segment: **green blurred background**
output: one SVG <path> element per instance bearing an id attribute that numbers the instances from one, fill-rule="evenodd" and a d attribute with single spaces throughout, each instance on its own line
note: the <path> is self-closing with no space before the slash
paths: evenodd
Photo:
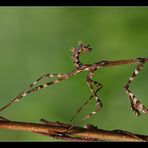
<path id="1" fill-rule="evenodd" d="M 69 72 L 75 68 L 70 57 L 71 55 L 70 48 L 77 46 L 77 42 L 80 40 L 90 44 L 93 49 L 91 53 L 82 55 L 81 58 L 82 63 L 91 63 L 103 60 L 109 60 L 128 59 L 148 56 L 148 7 L 1 7 L 0 10 L 0 105 L 1 107 L 7 103 L 32 82 L 43 74 L 50 73 L 62 73 Z M 37 122 L 42 118 L 52 121 L 68 122 L 74 113 L 90 95 L 90 91 L 87 86 L 86 79 L 87 72 L 83 72 L 69 79 L 33 94 L 27 96 L 0 114 L 0 115 L 12 120 L 20 121 Z M 93 79 L 103 84 L 103 89 L 98 93 L 104 105 L 102 110 L 91 118 L 84 121 L 80 126 L 87 124 L 92 124 L 100 128 L 108 130 L 119 129 L 141 134 L 148 134 L 148 117 L 144 114 L 137 118 L 131 111 L 129 101 L 123 87 L 128 80 L 136 65 L 125 65 L 110 68 L 106 68 L 96 71 Z M 55 139 L 27 132 L 0 130 L 0 141 L 56 141 Z M 130 88 L 139 99 L 148 107 L 147 79 L 148 71 L 148 66 L 146 63 L 145 67 L 132 83 Z M 77 121 L 93 110 L 95 106 L 95 101 L 93 100 L 76 118 Z"/>

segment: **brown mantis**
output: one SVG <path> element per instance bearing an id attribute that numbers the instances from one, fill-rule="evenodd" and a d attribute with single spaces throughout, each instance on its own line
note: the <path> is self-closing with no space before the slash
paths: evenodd
<path id="1" fill-rule="evenodd" d="M 10 102 L 0 109 L 0 112 L 4 110 L 14 103 L 18 101 L 29 94 L 37 91 L 47 87 L 53 84 L 55 84 L 67 79 L 79 73 L 84 71 L 88 71 L 88 73 L 86 77 L 86 81 L 89 88 L 91 92 L 91 95 L 89 99 L 78 109 L 74 115 L 71 120 L 71 122 L 74 118 L 85 106 L 92 98 L 95 98 L 96 102 L 96 108 L 89 114 L 84 117 L 81 121 L 85 119 L 90 117 L 98 112 L 102 106 L 102 103 L 100 99 L 97 94 L 98 91 L 102 88 L 102 84 L 101 84 L 96 81 L 92 80 L 95 71 L 101 68 L 112 66 L 122 65 L 127 64 L 138 64 L 136 68 L 125 85 L 124 88 L 129 98 L 132 110 L 135 114 L 139 116 L 141 112 L 146 113 L 148 113 L 148 109 L 139 101 L 129 89 L 130 84 L 142 69 L 144 65 L 144 64 L 148 62 L 148 58 L 140 58 L 124 60 L 108 61 L 107 60 L 101 61 L 91 64 L 82 64 L 79 59 L 80 54 L 89 52 L 93 49 L 91 48 L 90 48 L 88 44 L 86 45 L 79 41 L 78 46 L 79 47 L 73 48 L 71 48 L 72 56 L 71 58 L 73 61 L 75 68 L 74 70 L 68 73 L 64 73 L 52 74 L 51 73 L 42 75 L 42 76 L 32 83 L 23 91 L 17 96 L 13 99 Z M 56 78 L 56 79 L 47 83 L 40 85 L 36 86 L 36 84 L 40 81 L 44 79 L 48 79 L 49 78 Z"/>

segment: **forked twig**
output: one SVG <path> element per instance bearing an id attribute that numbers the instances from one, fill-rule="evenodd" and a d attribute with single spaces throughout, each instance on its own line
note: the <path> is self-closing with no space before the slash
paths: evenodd
<path id="1" fill-rule="evenodd" d="M 102 107 L 102 103 L 100 99 L 97 94 L 98 90 L 100 90 L 102 88 L 102 84 L 99 83 L 93 80 L 92 80 L 95 71 L 101 68 L 105 68 L 105 67 L 121 65 L 128 64 L 138 64 L 138 65 L 132 74 L 128 81 L 124 87 L 125 90 L 128 96 L 130 101 L 131 107 L 134 113 L 139 116 L 142 113 L 140 112 L 147 113 L 148 113 L 148 108 L 145 107 L 134 95 L 129 89 L 129 86 L 130 84 L 134 79 L 137 75 L 142 69 L 144 65 L 144 64 L 148 62 L 148 58 L 140 58 L 124 60 L 109 61 L 105 60 L 101 61 L 91 64 L 82 64 L 79 59 L 80 54 L 82 53 L 86 53 L 91 51 L 91 47 L 90 49 L 89 45 L 86 45 L 81 42 L 79 42 L 78 45 L 79 46 L 75 48 L 71 48 L 72 55 L 71 59 L 72 58 L 75 68 L 74 70 L 68 73 L 50 74 L 45 74 L 40 77 L 35 81 L 31 84 L 23 91 L 16 97 L 10 101 L 10 102 L 0 109 L 0 112 L 4 110 L 14 103 L 18 101 L 29 94 L 37 91 L 47 87 L 53 84 L 55 84 L 67 79 L 79 73 L 84 71 L 88 71 L 88 73 L 86 77 L 87 84 L 91 92 L 91 95 L 88 101 L 85 102 L 83 106 L 78 109 L 76 113 L 72 118 L 71 120 L 73 120 L 77 113 L 78 114 L 92 98 L 95 98 L 96 102 L 96 107 L 92 112 L 81 119 L 81 121 L 85 119 L 89 118 L 93 115 L 97 113 L 101 108 Z M 56 79 L 47 83 L 40 85 L 36 86 L 38 82 L 44 79 L 48 79 L 49 78 L 56 78 Z"/>

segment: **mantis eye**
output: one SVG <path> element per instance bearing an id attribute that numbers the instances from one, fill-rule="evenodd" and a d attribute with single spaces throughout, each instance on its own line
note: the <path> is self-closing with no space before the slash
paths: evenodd
<path id="1" fill-rule="evenodd" d="M 70 52 L 74 52 L 76 49 L 74 48 L 69 49 L 72 51 Z"/>

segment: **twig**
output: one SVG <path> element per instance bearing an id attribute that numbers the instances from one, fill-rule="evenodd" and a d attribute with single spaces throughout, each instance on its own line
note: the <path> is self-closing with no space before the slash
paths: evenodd
<path id="1" fill-rule="evenodd" d="M 0 120 L 0 129 L 16 130 L 23 131 L 29 131 L 34 133 L 41 134 L 46 136 L 53 137 L 57 139 L 61 139 L 71 141 L 131 141 L 144 142 L 148 141 L 148 136 L 144 135 L 135 134 L 128 132 L 120 130 L 109 131 L 107 130 L 98 129 L 92 126 L 90 126 L 86 128 L 75 126 L 66 133 L 65 133 L 71 126 L 72 125 L 58 122 L 45 122 L 47 121 L 42 119 L 42 121 L 44 121 L 44 123 L 36 123 L 22 122 L 12 121 L 5 119 L 7 120 Z"/>

